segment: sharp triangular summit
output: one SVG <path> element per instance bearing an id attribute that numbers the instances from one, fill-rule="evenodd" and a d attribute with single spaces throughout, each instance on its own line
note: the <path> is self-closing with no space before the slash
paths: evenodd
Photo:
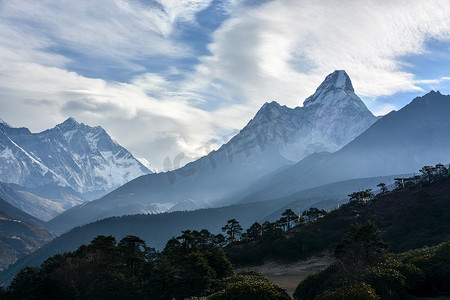
<path id="1" fill-rule="evenodd" d="M 361 103 L 362 101 L 356 96 L 351 80 L 348 75 L 344 70 L 337 70 L 332 73 L 328 75 L 318 88 L 316 90 L 314 94 L 307 98 L 304 102 L 304 107 L 320 104 L 325 104 L 328 102 L 335 102 L 340 99 L 350 97 L 355 99 L 356 97 Z"/>
<path id="2" fill-rule="evenodd" d="M 72 117 L 70 117 L 62 123 L 58 125 L 71 125 L 69 126 L 79 125 L 79 123 Z"/>
<path id="3" fill-rule="evenodd" d="M 354 92 L 354 87 L 353 89 L 352 83 L 349 76 L 348 75 L 345 70 L 335 70 L 334 72 L 328 75 L 320 86 L 318 87 L 318 91 L 326 89 L 330 89 L 343 90 Z"/>

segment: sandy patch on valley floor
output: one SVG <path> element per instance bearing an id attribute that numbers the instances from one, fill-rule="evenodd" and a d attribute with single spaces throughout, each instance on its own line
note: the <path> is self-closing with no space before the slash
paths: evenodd
<path id="1" fill-rule="evenodd" d="M 325 269 L 334 261 L 332 255 L 327 252 L 310 258 L 308 259 L 290 263 L 275 261 L 272 260 L 264 262 L 264 264 L 256 266 L 249 266 L 236 269 L 236 273 L 249 270 L 261 272 L 273 282 L 282 288 L 286 290 L 291 297 L 300 281 L 306 278 L 309 274 L 319 272 Z"/>

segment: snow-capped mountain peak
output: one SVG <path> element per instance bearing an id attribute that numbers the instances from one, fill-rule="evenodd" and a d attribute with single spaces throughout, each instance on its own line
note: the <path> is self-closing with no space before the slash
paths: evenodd
<path id="1" fill-rule="evenodd" d="M 338 90 L 343 90 L 351 92 L 354 92 L 354 87 L 353 89 L 352 83 L 348 75 L 345 70 L 335 70 L 333 73 L 329 74 L 318 88 L 317 87 L 316 93 L 319 92 L 327 91 L 331 89 Z"/>
<path id="2" fill-rule="evenodd" d="M 265 103 L 243 131 L 247 137 L 241 143 L 247 143 L 248 136 L 261 139 L 258 135 L 262 134 L 272 137 L 282 137 L 273 139 L 273 144 L 282 156 L 288 160 L 297 161 L 315 152 L 328 151 L 332 152 L 337 150 L 353 139 L 373 124 L 377 120 L 354 91 L 351 80 L 344 70 L 337 70 L 327 76 L 315 93 L 306 99 L 303 107 L 291 108 L 283 106 L 276 102 Z M 252 135 L 252 131 L 257 133 Z"/>
<path id="3" fill-rule="evenodd" d="M 111 138 L 101 126 L 91 127 L 83 123 L 79 123 L 72 117 L 62 123 L 40 133 L 31 133 L 27 128 L 12 128 L 6 127 L 0 130 L 3 134 L 0 138 L 0 181 L 17 184 L 32 188 L 47 184 L 55 184 L 61 186 L 69 186 L 76 191 L 83 194 L 89 193 L 88 198 L 95 197 L 116 188 L 137 177 L 151 172 L 130 153 Z"/>
<path id="4" fill-rule="evenodd" d="M 355 95 L 353 86 L 351 81 L 347 73 L 343 70 L 337 70 L 327 76 L 320 86 L 316 89 L 315 93 L 304 101 L 304 107 L 308 107 L 314 105 L 324 105 L 329 104 L 323 100 L 331 100 L 348 96 L 352 96 Z"/>

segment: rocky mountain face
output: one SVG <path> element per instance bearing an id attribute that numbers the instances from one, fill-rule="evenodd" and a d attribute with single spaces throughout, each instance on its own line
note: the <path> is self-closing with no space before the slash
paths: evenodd
<path id="1" fill-rule="evenodd" d="M 326 78 L 313 95 L 305 100 L 305 106 L 292 109 L 274 102 L 264 104 L 251 121 L 233 138 L 217 150 L 179 169 L 164 173 L 152 174 L 135 179 L 102 198 L 65 212 L 48 223 L 56 230 L 67 230 L 74 226 L 110 216 L 137 213 L 154 213 L 170 210 L 190 210 L 208 207 L 215 207 L 231 204 L 239 198 L 239 193 L 260 178 L 282 167 L 288 166 L 310 154 L 319 151 L 335 151 L 350 141 L 374 123 L 376 119 L 355 94 L 349 76 L 343 71 L 335 71 Z"/>
<path id="2" fill-rule="evenodd" d="M 296 162 L 313 153 L 324 151 L 333 152 L 338 150 L 367 129 L 377 120 L 355 93 L 350 78 L 344 70 L 339 70 L 329 74 L 312 96 L 308 97 L 304 102 L 302 107 L 297 107 L 293 109 L 280 105 L 276 102 L 265 103 L 255 116 L 237 137 L 244 143 L 249 143 L 241 137 L 245 135 L 250 136 L 252 132 L 258 146 L 267 139 L 271 140 L 278 152 L 285 158 Z"/>
<path id="3" fill-rule="evenodd" d="M 67 187 L 82 195 L 86 199 L 94 199 L 112 190 L 137 177 L 152 172 L 144 166 L 129 152 L 117 143 L 100 127 L 91 127 L 82 123 L 76 122 L 73 118 L 69 118 L 65 122 L 45 131 L 38 133 L 32 133 L 26 128 L 14 128 L 3 122 L 0 122 L 0 181 L 19 185 L 28 188 L 38 188 L 44 186 L 52 186 Z"/>

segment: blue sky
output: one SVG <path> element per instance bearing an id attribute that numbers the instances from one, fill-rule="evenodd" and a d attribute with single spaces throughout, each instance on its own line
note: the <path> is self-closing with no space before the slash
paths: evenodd
<path id="1" fill-rule="evenodd" d="M 434 89 L 446 94 L 450 91 L 450 1 L 399 0 L 395 1 L 334 1 L 274 0 L 270 1 L 242 0 L 159 0 L 155 1 L 97 0 L 86 1 L 52 0 L 12 0 L 0 2 L 0 118 L 15 126 L 25 126 L 36 132 L 52 127 L 71 116 L 91 126 L 102 125 L 112 137 L 138 157 L 148 160 L 154 168 L 161 170 L 165 157 L 172 158 L 183 151 L 189 160 L 206 154 L 204 145 L 215 139 L 215 147 L 245 125 L 265 102 L 276 101 L 290 107 L 301 106 L 305 98 L 311 95 L 327 74 L 337 69 L 345 69 L 352 80 L 356 92 L 374 114 L 379 115 L 402 107 L 414 98 Z"/>

